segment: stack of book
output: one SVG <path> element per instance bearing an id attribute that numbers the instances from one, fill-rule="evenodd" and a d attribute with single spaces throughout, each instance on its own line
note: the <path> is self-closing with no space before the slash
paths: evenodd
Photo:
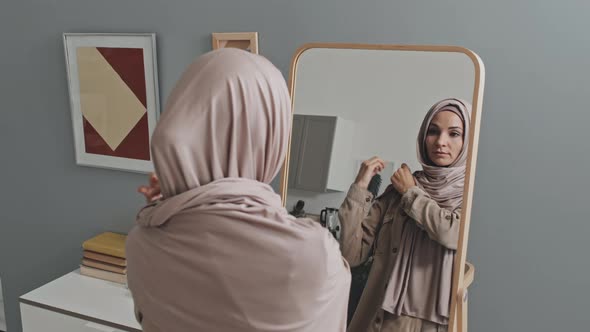
<path id="1" fill-rule="evenodd" d="M 126 268 L 127 266 L 125 252 L 125 245 L 126 235 L 110 232 L 105 232 L 85 241 L 82 246 L 84 251 L 83 252 L 82 264 L 80 266 L 80 273 L 87 276 L 123 284 L 126 284 Z"/>

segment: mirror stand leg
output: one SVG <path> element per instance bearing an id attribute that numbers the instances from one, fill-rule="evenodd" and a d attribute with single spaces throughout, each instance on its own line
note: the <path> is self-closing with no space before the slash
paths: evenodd
<path id="1" fill-rule="evenodd" d="M 468 311 L 468 298 L 466 290 L 461 290 L 458 295 L 457 308 L 457 332 L 467 332 Z"/>

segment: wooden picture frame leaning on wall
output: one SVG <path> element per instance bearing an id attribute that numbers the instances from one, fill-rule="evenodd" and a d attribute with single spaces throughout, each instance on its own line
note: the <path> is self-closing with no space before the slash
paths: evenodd
<path id="1" fill-rule="evenodd" d="M 230 47 L 228 48 L 237 48 L 248 51 L 255 54 L 259 54 L 258 47 L 258 32 L 231 32 L 229 33 L 212 33 L 212 47 L 215 51 L 215 49 Z"/>

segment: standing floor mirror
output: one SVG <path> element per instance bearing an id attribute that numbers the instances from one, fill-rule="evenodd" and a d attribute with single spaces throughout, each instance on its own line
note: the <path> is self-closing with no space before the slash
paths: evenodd
<path id="1" fill-rule="evenodd" d="M 424 299 L 425 303 L 448 302 L 437 305 L 439 309 L 419 309 L 417 315 L 436 314 L 449 331 L 467 331 L 467 290 L 474 278 L 474 266 L 466 261 L 484 83 L 484 67 L 480 58 L 468 49 L 452 46 L 333 44 L 314 43 L 302 46 L 293 57 L 290 75 L 290 85 L 293 107 L 293 123 L 289 151 L 282 173 L 280 192 L 285 206 L 294 216 L 314 218 L 331 231 L 345 253 L 345 223 L 355 223 L 339 217 L 344 216 L 341 205 L 355 195 L 367 192 L 367 206 L 389 202 L 406 202 L 408 209 L 422 209 L 425 215 L 435 210 L 423 207 L 448 193 L 444 184 L 432 192 L 427 180 L 414 178 L 425 203 L 407 203 L 407 191 L 390 185 L 392 175 L 405 164 L 411 174 L 431 166 L 452 178 L 460 168 L 461 186 L 452 206 L 438 205 L 448 211 L 439 213 L 449 219 L 446 225 L 443 217 L 434 224 L 422 221 L 411 212 L 409 217 L 401 208 L 381 207 L 386 212 L 375 227 L 357 222 L 364 232 L 359 247 L 372 249 L 366 256 L 376 259 L 368 271 L 367 288 L 377 276 L 371 274 L 380 273 L 377 258 L 392 269 L 398 256 L 406 255 L 415 265 L 404 272 L 408 280 L 396 280 L 395 276 L 386 276 L 386 286 L 390 287 L 397 282 L 411 284 L 398 287 L 411 299 L 410 287 L 419 287 L 418 278 L 412 278 L 410 273 L 431 279 L 439 277 L 428 265 L 429 257 L 421 260 L 406 253 L 401 246 L 389 244 L 388 252 L 380 252 L 381 232 L 398 232 L 402 238 L 413 229 L 413 237 L 432 242 L 433 256 L 445 251 L 448 277 L 435 282 L 444 294 L 438 299 Z M 383 318 L 359 307 L 371 302 L 386 307 L 384 299 L 370 299 L 366 290 L 351 289 L 351 303 L 358 306 L 349 311 L 349 328 L 383 323 Z M 360 169 L 368 166 L 376 155 L 382 165 L 375 170 L 381 177 L 373 176 L 368 188 L 353 187 Z M 427 112 L 446 100 L 451 100 L 449 112 L 439 111 L 430 114 L 447 113 L 447 118 L 437 116 L 426 121 Z M 433 234 L 443 230 L 457 233 L 451 246 L 437 240 Z M 394 313 L 412 315 L 412 307 L 396 306 Z M 467 110 L 467 118 L 450 109 L 455 107 Z M 388 213 L 394 215 L 398 209 L 403 217 L 387 219 Z M 354 262 L 352 270 L 366 262 Z M 435 264 L 443 264 L 440 259 L 434 259 Z M 455 185 L 460 182 L 442 179 Z M 384 297 L 391 292 L 383 288 Z M 452 167 L 451 173 L 444 173 Z"/>

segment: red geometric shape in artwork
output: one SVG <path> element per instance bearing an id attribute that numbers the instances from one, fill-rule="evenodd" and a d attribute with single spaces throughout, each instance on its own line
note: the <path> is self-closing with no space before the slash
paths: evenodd
<path id="1" fill-rule="evenodd" d="M 144 68 L 143 49 L 139 48 L 107 48 L 97 47 L 97 49 L 106 60 L 137 97 L 142 104 L 147 108 L 146 95 L 146 84 Z"/>
<path id="2" fill-rule="evenodd" d="M 114 152 L 118 155 L 124 157 L 149 161 L 150 157 L 149 131 L 148 126 L 148 118 L 146 112 L 135 126 L 123 140 Z"/>
<path id="3" fill-rule="evenodd" d="M 149 135 L 147 114 L 146 112 L 117 148 L 114 152 L 86 119 L 83 117 L 84 137 L 85 149 L 87 153 L 100 155 L 121 157 L 125 158 L 150 161 Z"/>

